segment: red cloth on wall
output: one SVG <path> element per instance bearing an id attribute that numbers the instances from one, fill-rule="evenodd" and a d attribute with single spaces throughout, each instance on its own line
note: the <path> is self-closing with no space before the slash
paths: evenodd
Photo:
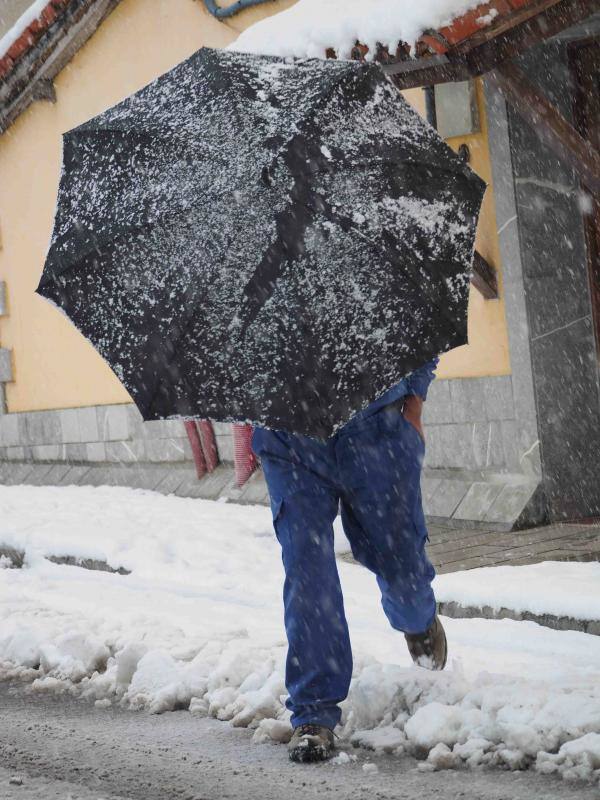
<path id="1" fill-rule="evenodd" d="M 251 440 L 253 429 L 252 425 L 237 423 L 233 423 L 233 430 L 235 478 L 237 486 L 242 487 L 257 468 L 258 462 L 251 448 Z"/>

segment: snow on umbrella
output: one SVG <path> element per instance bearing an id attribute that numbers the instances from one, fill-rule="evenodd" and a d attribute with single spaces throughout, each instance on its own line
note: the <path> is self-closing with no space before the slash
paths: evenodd
<path id="1" fill-rule="evenodd" d="M 432 357 L 466 341 L 467 300 L 476 223 L 485 185 L 400 96 L 377 66 L 315 59 L 292 61 L 204 48 L 118 105 L 63 135 L 63 163 L 54 230 L 38 292 L 59 306 L 112 367 L 147 420 L 182 416 L 244 421 L 325 438 L 392 385 Z"/>

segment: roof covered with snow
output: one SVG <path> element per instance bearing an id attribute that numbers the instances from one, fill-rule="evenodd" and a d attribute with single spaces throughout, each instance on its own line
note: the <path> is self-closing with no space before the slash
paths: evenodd
<path id="1" fill-rule="evenodd" d="M 374 56 L 382 46 L 390 53 L 415 51 L 420 56 L 426 51 L 439 52 L 444 44 L 453 44 L 488 26 L 510 11 L 531 4 L 534 0 L 493 0 L 487 4 L 475 0 L 421 0 L 417 4 L 411 0 L 299 0 L 293 7 L 260 21 L 242 33 L 231 49 L 279 56 L 324 57 L 327 52 L 340 58 L 356 57 L 355 48 L 359 41 L 363 47 L 361 53 L 368 51 L 367 58 Z M 0 80 L 4 78 L 51 27 L 67 24 L 70 16 L 84 7 L 99 4 L 99 0 L 34 0 L 25 12 L 0 40 Z"/>
<path id="2" fill-rule="evenodd" d="M 350 0 L 300 0 L 287 10 L 260 21 L 244 31 L 230 48 L 240 51 L 266 54 L 284 57 L 323 57 L 325 53 L 343 59 L 364 56 L 368 59 L 377 57 L 382 50 L 393 56 L 404 58 L 444 52 L 451 46 L 496 23 L 499 19 L 522 7 L 532 5 L 534 0 L 493 0 L 483 3 L 477 0 Z"/>

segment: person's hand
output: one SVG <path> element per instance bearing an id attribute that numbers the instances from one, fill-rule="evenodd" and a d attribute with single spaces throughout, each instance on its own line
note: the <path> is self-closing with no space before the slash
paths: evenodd
<path id="1" fill-rule="evenodd" d="M 423 440 L 425 440 L 424 430 L 422 423 L 422 413 L 424 402 L 422 398 L 416 395 L 409 395 L 405 397 L 403 408 L 403 415 L 408 422 L 415 428 Z"/>

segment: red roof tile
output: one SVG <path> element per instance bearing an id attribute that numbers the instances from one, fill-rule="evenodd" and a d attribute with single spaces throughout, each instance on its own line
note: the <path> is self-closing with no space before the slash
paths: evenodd
<path id="1" fill-rule="evenodd" d="M 0 60 L 0 80 L 9 74 L 19 61 L 34 45 L 73 0 L 49 0 L 37 19 L 33 20 L 14 42 Z"/>

